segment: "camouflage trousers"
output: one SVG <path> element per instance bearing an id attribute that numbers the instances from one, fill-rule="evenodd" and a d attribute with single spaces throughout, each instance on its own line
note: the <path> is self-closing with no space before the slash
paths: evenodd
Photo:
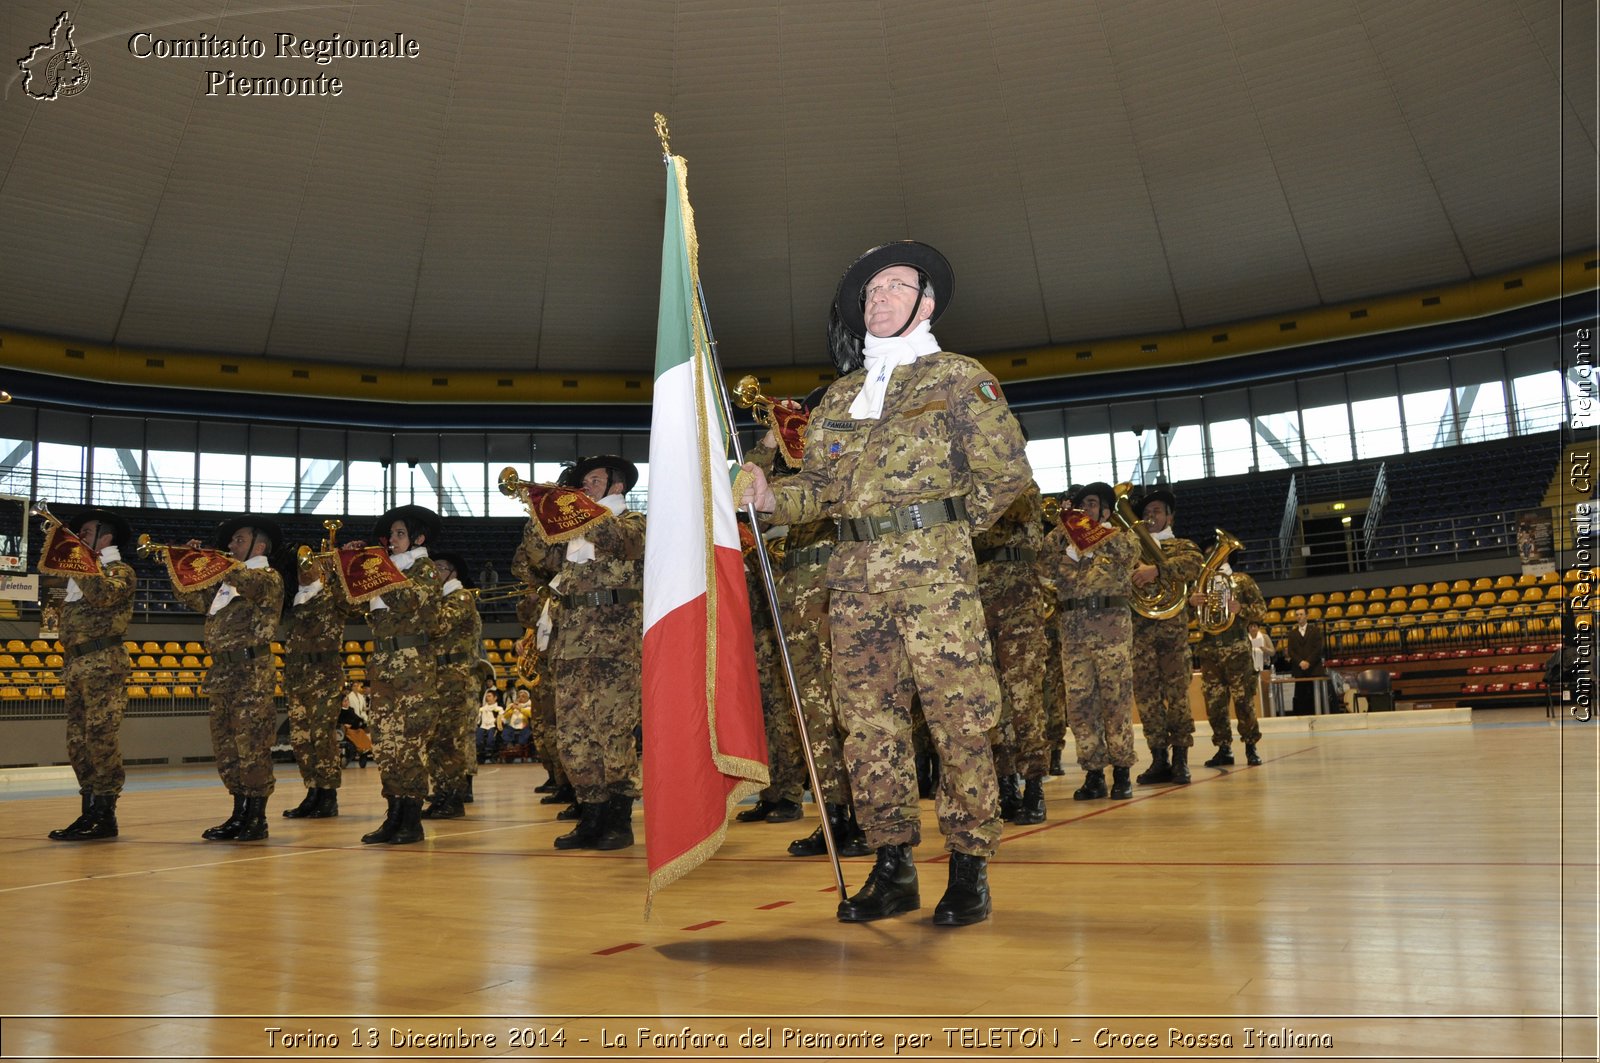
<path id="1" fill-rule="evenodd" d="M 470 766 L 475 764 L 475 744 L 480 693 L 473 663 L 437 666 L 437 713 L 434 729 L 427 746 L 426 757 L 431 790 L 435 793 L 457 793 L 465 790 Z"/>
<path id="2" fill-rule="evenodd" d="M 214 665 L 208 673 L 206 685 L 210 700 L 210 731 L 218 774 L 229 792 L 243 797 L 268 797 L 274 792 L 275 780 L 270 751 L 276 735 L 277 723 L 274 701 L 275 671 L 271 657 L 259 657 L 238 664 Z"/>
<path id="3" fill-rule="evenodd" d="M 761 798 L 768 801 L 787 800 L 800 802 L 808 784 L 799 732 L 774 628 L 759 628 L 754 632 L 756 661 L 761 684 L 764 727 L 767 739 L 770 785 L 761 792 Z"/>
<path id="4" fill-rule="evenodd" d="M 1065 693 L 1061 665 L 1062 657 L 1059 625 L 1053 622 L 1046 624 L 1045 632 L 1048 648 L 1042 684 L 1042 693 L 1045 715 L 1045 737 L 1048 750 L 1052 752 L 1062 747 L 1068 730 Z"/>
<path id="5" fill-rule="evenodd" d="M 559 784 L 566 782 L 566 774 L 562 767 L 558 748 L 555 715 L 555 689 L 554 662 L 546 662 L 539 684 L 533 687 L 530 695 L 535 707 L 532 725 L 534 750 L 538 758 L 550 771 L 551 777 Z"/>
<path id="6" fill-rule="evenodd" d="M 428 794 L 429 782 L 426 767 L 426 750 L 439 714 L 436 661 L 428 649 L 407 648 L 394 651 L 378 650 L 369 657 L 370 694 L 367 713 L 377 732 L 373 756 L 379 768 L 384 797 L 423 799 Z"/>
<path id="7" fill-rule="evenodd" d="M 560 662 L 560 685 L 556 693 L 557 740 L 562 765 L 580 803 L 602 803 L 614 795 L 639 796 L 639 761 L 634 732 L 641 719 L 641 673 L 639 660 L 608 657 L 567 658 Z"/>
<path id="8" fill-rule="evenodd" d="M 121 793 L 126 778 L 120 746 L 120 730 L 126 707 L 126 681 L 131 669 L 126 651 L 119 645 L 70 658 L 63 667 L 62 680 L 66 693 L 67 753 L 81 792 L 112 797 Z"/>
<path id="9" fill-rule="evenodd" d="M 1131 767 L 1136 760 L 1132 727 L 1133 677 L 1131 662 L 1131 621 L 1126 610 L 1094 610 L 1087 614 L 1067 613 L 1068 623 L 1062 630 L 1062 660 L 1068 719 L 1076 746 L 1079 766 L 1088 772 L 1100 771 L 1106 766 Z"/>
<path id="10" fill-rule="evenodd" d="M 1133 630 L 1133 654 L 1140 666 L 1133 675 L 1134 691 L 1147 744 L 1153 750 L 1171 747 L 1188 748 L 1193 744 L 1194 722 L 1189 706 L 1188 693 L 1191 675 L 1187 622 L 1181 616 L 1159 621 L 1135 619 Z"/>
<path id="11" fill-rule="evenodd" d="M 1002 695 L 1002 720 L 990 735 L 997 771 L 1002 776 L 1018 773 L 1025 778 L 1041 777 L 1048 772 L 1050 747 L 1046 733 L 1043 681 L 1049 645 L 1043 626 L 1033 610 L 1007 608 L 1012 603 L 1002 599 L 984 604 L 994 651 L 997 675 Z"/>
<path id="12" fill-rule="evenodd" d="M 1235 638 L 1220 642 L 1207 636 L 1198 644 L 1195 654 L 1202 676 L 1202 687 L 1214 745 L 1231 744 L 1232 738 L 1229 716 L 1229 702 L 1231 698 L 1237 719 L 1240 739 L 1253 745 L 1260 740 L 1261 732 L 1257 719 L 1256 700 L 1260 687 L 1259 674 L 1256 670 L 1248 640 Z"/>
<path id="13" fill-rule="evenodd" d="M 828 614 L 829 592 L 824 580 L 826 565 L 814 565 L 794 569 L 784 573 L 779 587 L 784 628 L 818 783 L 822 791 L 819 801 L 828 804 L 847 804 L 851 800 L 849 779 L 844 769 L 842 731 L 835 707 L 832 680 L 832 657 Z"/>
<path id="14" fill-rule="evenodd" d="M 290 740 L 303 782 L 307 788 L 337 789 L 341 783 L 343 759 L 341 751 L 343 732 L 338 723 L 345 675 L 338 661 L 308 666 L 287 665 L 284 674 L 284 682 L 289 704 Z"/>
<path id="15" fill-rule="evenodd" d="M 997 782 L 987 734 L 1000 718 L 1001 697 L 982 611 L 975 588 L 967 584 L 933 584 L 880 593 L 833 591 L 830 604 L 836 701 L 845 731 L 844 749 L 859 821 L 872 847 L 920 842 L 920 824 L 913 747 L 912 699 L 917 693 L 942 767 L 935 809 L 949 850 L 988 857 L 995 854 L 1001 832 Z"/>

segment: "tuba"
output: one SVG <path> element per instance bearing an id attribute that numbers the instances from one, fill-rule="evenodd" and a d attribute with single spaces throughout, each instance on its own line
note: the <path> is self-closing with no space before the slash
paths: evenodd
<path id="1" fill-rule="evenodd" d="M 1204 599 L 1195 611 L 1194 620 L 1198 631 L 1207 635 L 1218 635 L 1230 629 L 1237 614 L 1229 611 L 1228 605 L 1235 595 L 1236 576 L 1220 571 L 1228 556 L 1244 544 L 1225 530 L 1219 528 L 1215 531 L 1216 544 L 1206 558 L 1201 572 L 1195 582 L 1195 589 Z"/>
<path id="2" fill-rule="evenodd" d="M 1163 551 L 1151 535 L 1145 522 L 1134 515 L 1129 499 L 1132 483 L 1123 482 L 1115 486 L 1116 502 L 1112 517 L 1117 523 L 1135 535 L 1139 542 L 1145 562 L 1156 567 L 1158 571 L 1156 580 L 1145 586 L 1132 585 L 1130 599 L 1133 610 L 1147 619 L 1158 620 L 1168 619 L 1179 615 L 1186 606 L 1189 593 L 1188 586 L 1173 579 Z"/>

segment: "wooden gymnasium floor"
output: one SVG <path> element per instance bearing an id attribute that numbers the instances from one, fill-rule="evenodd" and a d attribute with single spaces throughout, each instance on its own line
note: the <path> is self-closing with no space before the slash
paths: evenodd
<path id="1" fill-rule="evenodd" d="M 209 768 L 133 771 L 116 842 L 64 845 L 43 837 L 76 814 L 68 782 L 0 784 L 0 1042 L 3 1058 L 734 1058 L 962 1058 L 1016 1054 L 1034 1058 L 1595 1059 L 1597 726 L 1546 720 L 1541 712 L 1498 711 L 1455 726 L 1267 735 L 1261 768 L 1199 769 L 1188 788 L 1138 788 L 1133 801 L 1073 803 L 1074 775 L 1050 782 L 1048 823 L 1007 832 L 991 874 L 997 914 L 983 926 L 939 931 L 927 922 L 947 873 L 934 840 L 918 849 L 924 910 L 875 925 L 839 925 L 825 862 L 786 857 L 783 845 L 816 824 L 734 825 L 715 859 L 659 897 L 652 920 L 644 921 L 644 845 L 614 853 L 556 853 L 550 840 L 565 829 L 531 793 L 543 770 L 522 765 L 482 769 L 468 818 L 430 825 L 428 843 L 400 848 L 360 846 L 379 809 L 377 770 L 348 770 L 338 820 L 290 822 L 279 815 L 302 792 L 292 766 L 281 765 L 268 843 L 202 843 L 197 832 L 224 816 L 226 801 Z M 321 1037 L 321 1048 L 273 1040 L 268 1028 Z M 848 886 L 859 887 L 870 860 L 847 861 Z M 923 802 L 925 835 L 937 838 L 930 803 Z"/>

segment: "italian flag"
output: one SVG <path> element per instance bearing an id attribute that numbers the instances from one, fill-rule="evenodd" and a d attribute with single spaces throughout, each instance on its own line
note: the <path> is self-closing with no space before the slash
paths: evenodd
<path id="1" fill-rule="evenodd" d="M 649 519 L 643 588 L 644 634 L 643 651 L 644 811 L 649 879 L 646 916 L 656 892 L 706 861 L 722 844 L 733 807 L 768 784 L 767 753 L 742 552 L 731 492 L 727 442 L 720 413 L 720 393 L 698 296 L 698 249 L 682 157 L 667 156 L 666 201 L 650 451 Z"/>

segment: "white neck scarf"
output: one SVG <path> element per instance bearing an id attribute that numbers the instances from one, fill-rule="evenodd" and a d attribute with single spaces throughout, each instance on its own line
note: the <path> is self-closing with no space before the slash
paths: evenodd
<path id="1" fill-rule="evenodd" d="M 120 549 L 115 545 L 111 545 L 102 550 L 99 555 L 102 566 L 106 566 L 121 559 Z M 84 597 L 81 588 L 73 578 L 68 580 L 65 602 L 72 602 L 80 600 Z"/>
<path id="2" fill-rule="evenodd" d="M 237 589 L 229 582 L 224 582 L 219 586 L 208 611 L 208 615 L 214 615 L 219 612 L 237 596 Z M 269 563 L 268 559 L 262 555 L 250 557 L 242 566 L 248 569 L 262 569 L 268 567 Z"/>
<path id="3" fill-rule="evenodd" d="M 323 588 L 323 582 L 319 579 L 299 587 L 296 592 L 293 604 L 299 607 L 317 596 Z"/>
<path id="4" fill-rule="evenodd" d="M 931 332 L 930 322 L 924 320 L 904 336 L 878 337 L 869 333 L 865 338 L 864 353 L 866 380 L 850 407 L 851 417 L 858 419 L 876 419 L 881 417 L 883 404 L 890 378 L 897 367 L 913 363 L 920 357 L 937 352 L 942 348 Z"/>
<path id="5" fill-rule="evenodd" d="M 1151 533 L 1152 538 L 1157 541 L 1163 541 L 1175 538 L 1175 534 L 1170 525 L 1161 531 Z"/>
<path id="6" fill-rule="evenodd" d="M 461 590 L 463 586 L 458 578 L 452 578 L 441 586 L 441 596 L 447 596 L 457 590 Z"/>
<path id="7" fill-rule="evenodd" d="M 410 550 L 390 555 L 390 560 L 399 571 L 406 572 L 417 559 L 427 557 L 428 553 L 427 547 L 425 545 L 415 547 Z"/>

